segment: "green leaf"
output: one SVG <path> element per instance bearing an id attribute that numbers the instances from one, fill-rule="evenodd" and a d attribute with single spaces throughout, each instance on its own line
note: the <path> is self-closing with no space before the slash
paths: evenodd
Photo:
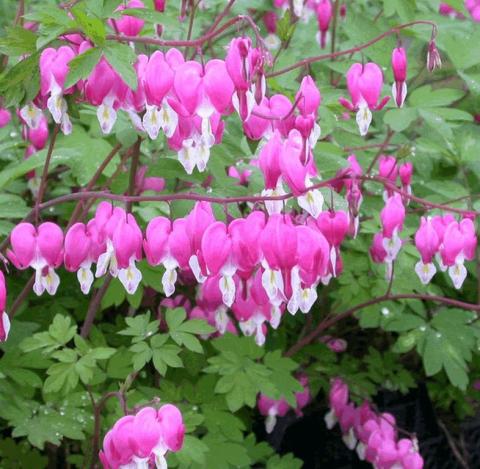
<path id="1" fill-rule="evenodd" d="M 133 337 L 133 342 L 143 340 L 155 334 L 158 330 L 160 323 L 158 320 L 150 321 L 150 312 L 141 315 L 137 315 L 134 317 L 126 317 L 125 321 L 128 326 L 127 328 L 120 331 L 119 334 Z"/>
<path id="2" fill-rule="evenodd" d="M 155 368 L 158 372 L 160 375 L 165 376 L 167 369 L 167 365 L 163 359 L 163 356 L 162 351 L 157 349 L 153 351 L 153 363 Z"/>
<path id="3" fill-rule="evenodd" d="M 178 308 L 166 311 L 166 321 L 170 332 L 174 332 L 186 318 L 186 310 L 183 308 Z"/>
<path id="4" fill-rule="evenodd" d="M 72 321 L 70 317 L 60 315 L 56 315 L 53 321 L 48 330 L 51 337 L 55 339 L 59 344 L 65 344 L 69 342 L 74 336 L 77 330 L 77 325 L 72 325 Z"/>
<path id="5" fill-rule="evenodd" d="M 427 330 L 425 337 L 424 350 L 421 352 L 423 360 L 425 371 L 428 376 L 433 376 L 441 370 L 442 366 L 442 352 L 440 347 L 441 343 L 440 337 L 438 336 L 436 332 L 432 330 Z"/>
<path id="6" fill-rule="evenodd" d="M 89 353 L 90 356 L 96 360 L 102 360 L 107 359 L 114 355 L 116 351 L 116 349 L 107 347 L 97 347 L 99 348 L 92 349 Z"/>
<path id="7" fill-rule="evenodd" d="M 188 333 L 180 332 L 175 332 L 170 334 L 171 338 L 180 346 L 184 345 L 188 349 L 194 352 L 203 353 L 203 349 L 201 344 L 199 340 L 193 335 Z"/>
<path id="8" fill-rule="evenodd" d="M 409 97 L 409 105 L 417 107 L 442 107 L 447 106 L 460 99 L 465 95 L 465 91 L 458 89 L 452 89 L 444 88 L 433 90 L 430 85 L 426 85 L 414 90 Z"/>
<path id="9" fill-rule="evenodd" d="M 215 333 L 216 329 L 208 324 L 205 320 L 201 319 L 193 319 L 182 323 L 177 329 L 177 331 L 185 332 L 193 334 L 197 334 L 201 335 L 206 334 L 210 334 Z"/>
<path id="10" fill-rule="evenodd" d="M 400 18 L 402 22 L 410 21 L 413 17 L 416 10 L 416 0 L 383 0 L 385 16 L 389 17 L 394 15 L 396 13 Z"/>
<path id="11" fill-rule="evenodd" d="M 118 73 L 127 86 L 135 91 L 137 88 L 137 75 L 133 66 L 137 59 L 135 52 L 127 45 L 113 42 L 114 43 L 108 43 L 104 49 L 104 53 L 107 60 L 110 64 Z"/>
<path id="12" fill-rule="evenodd" d="M 6 35 L 0 38 L 0 53 L 9 56 L 17 56 L 29 54 L 36 52 L 36 37 L 35 33 L 28 29 L 18 26 L 6 28 Z"/>
<path id="13" fill-rule="evenodd" d="M 56 363 L 47 370 L 48 378 L 45 380 L 43 389 L 45 393 L 55 393 L 61 391 L 66 393 L 73 390 L 77 386 L 79 379 L 79 375 L 74 363 Z"/>
<path id="14" fill-rule="evenodd" d="M 402 313 L 397 314 L 393 315 L 391 319 L 386 320 L 383 328 L 387 331 L 402 332 L 407 331 L 418 328 L 425 325 L 424 319 L 414 314 Z"/>
<path id="15" fill-rule="evenodd" d="M 451 354 L 447 351 L 444 355 L 443 365 L 447 375 L 451 383 L 465 392 L 469 383 L 468 370 L 464 362 L 455 358 L 455 354 Z"/>
<path id="16" fill-rule="evenodd" d="M 83 11 L 80 6 L 75 6 L 71 11 L 77 24 L 82 30 L 94 43 L 98 45 L 102 45 L 105 43 L 106 31 L 105 26 L 102 21 L 98 18 L 94 16 Z"/>
<path id="17" fill-rule="evenodd" d="M 18 467 L 26 467 L 45 468 L 48 464 L 48 458 L 44 456 L 36 449 L 30 447 L 27 441 L 19 441 L 17 442 L 11 438 L 4 438 L 0 443 L 0 458 L 5 469 L 14 469 Z"/>
<path id="18" fill-rule="evenodd" d="M 165 19 L 165 14 L 148 8 L 127 8 L 121 11 L 118 17 L 129 16 L 133 16 L 144 20 L 151 23 L 158 24 L 162 24 Z"/>
<path id="19" fill-rule="evenodd" d="M 0 218 L 24 218 L 28 213 L 30 211 L 26 204 L 25 198 L 11 194 L 0 194 Z"/>
<path id="20" fill-rule="evenodd" d="M 454 67 L 460 70 L 466 70 L 478 64 L 478 52 L 475 47 L 466 47 L 464 40 L 465 35 L 468 35 L 469 44 L 478 44 L 480 40 L 480 31 L 477 29 L 467 32 L 461 28 L 456 28 L 444 32 L 439 39 L 439 44 L 445 49 L 453 63 Z"/>
<path id="21" fill-rule="evenodd" d="M 171 345 L 165 345 L 162 349 L 158 350 L 162 353 L 162 359 L 167 365 L 171 367 L 178 368 L 183 367 L 183 363 L 181 359 L 178 355 L 181 350 L 177 346 Z"/>
<path id="22" fill-rule="evenodd" d="M 282 17 L 277 23 L 277 34 L 282 43 L 287 43 L 292 37 L 295 30 L 295 24 L 292 24 L 292 20 L 290 10 L 286 9 Z"/>
<path id="23" fill-rule="evenodd" d="M 146 342 L 138 342 L 131 346 L 129 350 L 133 353 L 132 360 L 133 366 L 136 371 L 140 370 L 151 360 L 154 353 L 151 349 Z M 155 358 L 154 361 L 155 364 Z"/>
<path id="24" fill-rule="evenodd" d="M 204 467 L 205 461 L 205 455 L 208 451 L 208 447 L 198 438 L 194 436 L 190 435 L 185 435 L 184 442 L 182 448 L 176 455 L 176 456 L 180 462 L 186 465 L 192 462 L 197 463 Z"/>
<path id="25" fill-rule="evenodd" d="M 80 54 L 70 61 L 68 65 L 69 70 L 64 87 L 68 88 L 72 86 L 82 79 L 86 79 L 90 74 L 95 66 L 99 61 L 102 55 L 102 50 L 99 48 L 91 48 Z"/>
<path id="26" fill-rule="evenodd" d="M 384 116 L 384 123 L 390 126 L 393 130 L 397 132 L 401 132 L 408 128 L 418 117 L 417 109 L 411 108 L 395 108 L 387 111 Z"/>
<path id="27" fill-rule="evenodd" d="M 0 76 L 0 94 L 4 96 L 7 106 L 18 106 L 23 100 L 27 91 L 32 99 L 38 92 L 40 86 L 38 62 L 39 60 L 39 52 L 35 52 L 17 63 L 5 73 Z"/>
<path id="28" fill-rule="evenodd" d="M 268 460 L 267 464 L 266 469 L 300 469 L 303 465 L 302 461 L 294 457 L 294 454 L 289 453 L 285 455 L 280 455 L 276 454 Z"/>

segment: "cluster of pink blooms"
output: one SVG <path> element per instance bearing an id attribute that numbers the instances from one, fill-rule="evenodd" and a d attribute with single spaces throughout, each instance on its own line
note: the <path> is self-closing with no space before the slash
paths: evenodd
<path id="1" fill-rule="evenodd" d="M 402 246 L 402 241 L 398 234 L 403 230 L 403 226 L 406 214 L 405 204 L 409 201 L 408 197 L 411 193 L 411 180 L 413 172 L 413 165 L 409 162 L 398 165 L 395 157 L 391 156 L 382 155 L 379 160 L 379 176 L 390 184 L 385 185 L 384 197 L 385 205 L 380 214 L 382 230 L 374 236 L 372 245 L 370 249 L 370 253 L 373 260 L 378 263 L 385 263 L 387 267 L 387 278 L 390 278 L 392 271 L 392 263 L 396 258 Z M 405 199 L 397 192 L 392 189 L 392 184 L 395 188 L 399 178 L 401 186 L 406 195 Z"/>
<path id="2" fill-rule="evenodd" d="M 360 459 L 368 461 L 377 469 L 422 469 L 424 464 L 423 459 L 419 453 L 417 439 L 399 438 L 397 430 L 395 417 L 388 413 L 376 413 L 367 401 L 358 406 L 349 401 L 349 390 L 347 384 L 339 378 L 332 381 L 329 397 L 330 410 L 325 417 L 327 428 L 332 429 L 338 421 L 346 446 L 351 450 L 355 449 Z"/>
<path id="3" fill-rule="evenodd" d="M 302 409 L 310 403 L 311 399 L 311 395 L 308 383 L 308 377 L 302 373 L 298 378 L 298 381 L 303 389 L 295 394 L 296 405 L 293 409 L 283 397 L 277 401 L 262 394 L 259 395 L 257 402 L 257 406 L 259 411 L 262 416 L 266 417 L 265 424 L 266 432 L 271 433 L 276 425 L 277 417 L 284 417 L 291 409 L 295 412 L 297 416 L 303 416 Z"/>
<path id="4" fill-rule="evenodd" d="M 127 415 L 119 419 L 105 437 L 103 443 L 103 449 L 99 455 L 104 469 L 146 469 L 154 467 L 158 469 L 167 469 L 167 464 L 165 456 L 168 451 L 177 452 L 182 448 L 185 430 L 182 415 L 178 408 L 170 404 L 166 404 L 158 409 L 150 407 L 144 407 L 135 415 Z"/>
<path id="5" fill-rule="evenodd" d="M 315 170 L 308 137 L 293 128 L 285 139 L 276 127 L 272 136 L 260 153 L 258 165 L 264 174 L 266 190 L 271 194 L 280 192 L 282 181 L 286 182 L 305 212 L 285 212 L 276 201 L 266 201 L 267 213 L 254 209 L 248 216 L 223 222 L 215 219 L 210 203 L 198 201 L 187 216 L 174 220 L 161 216 L 151 220 L 143 234 L 132 214 L 107 202 L 100 202 L 93 218 L 87 223 L 75 223 L 65 234 L 56 223 L 46 222 L 36 227 L 29 223 L 19 223 L 10 234 L 11 248 L 6 255 L 18 269 L 32 268 L 35 272 L 34 292 L 39 296 L 44 292 L 54 295 L 61 281 L 55 270 L 63 264 L 68 271 L 76 272 L 83 294 L 89 293 L 95 277 L 102 277 L 108 272 L 119 279 L 129 294 L 134 294 L 143 276 L 136 263 L 144 257 L 151 266 L 164 266 L 162 284 L 166 297 L 174 295 L 177 281 L 200 284 L 196 307 L 188 313 L 192 316 L 205 319 L 221 333 L 237 331 L 228 313 L 229 308 L 244 335 L 253 335 L 260 346 L 266 341 L 267 325 L 277 329 L 284 313 L 309 312 L 317 298 L 317 288 L 320 283 L 326 285 L 343 270 L 340 246 L 347 235 L 355 237 L 359 227 L 359 212 L 362 201 L 361 177 L 363 172 L 354 154 L 348 157 L 349 166 L 339 172 L 332 188 L 339 192 L 345 191 L 349 211 L 322 210 L 323 197 L 317 188 L 304 192 Z M 450 215 L 423 220 L 414 240 L 422 258 L 415 269 L 422 282 L 427 283 L 435 272 L 432 260 L 435 255 L 442 270 L 448 270 L 455 286 L 459 289 L 466 276 L 464 261 L 473 259 L 477 241 L 472 220 L 465 218 L 459 223 Z M 375 235 L 370 252 L 374 261 L 387 264 L 387 278 L 391 278 L 393 262 L 401 249 L 402 241 L 399 235 L 403 228 L 409 196 L 413 167 L 410 161 L 399 165 L 394 157 L 383 155 L 379 160 L 379 176 L 385 181 L 384 206 L 380 215 L 383 230 Z M 138 187 L 161 189 L 164 181 L 155 179 L 147 183 L 143 167 L 136 176 L 143 181 Z M 299 108 L 308 117 L 307 99 Z M 305 78 L 302 88 L 306 96 L 309 81 Z M 302 158 L 309 158 L 305 166 Z"/>
<path id="6" fill-rule="evenodd" d="M 137 130 L 146 133 L 152 139 L 156 139 L 161 129 L 166 137 L 169 148 L 177 152 L 179 160 L 189 175 L 196 167 L 200 172 L 205 170 L 212 146 L 221 142 L 225 125 L 223 118 L 235 111 L 239 114 L 248 137 L 255 139 L 270 139 L 275 128 L 285 139 L 293 128 L 301 135 L 303 156 L 300 163 L 308 167 L 309 153 L 320 136 L 320 128 L 317 123 L 320 93 L 311 77 L 305 77 L 294 104 L 284 95 L 266 96 L 264 66 L 270 62 L 270 54 L 261 47 L 254 47 L 248 37 L 234 38 L 227 48 L 225 60 L 213 59 L 205 63 L 185 59 L 179 50 L 172 48 L 166 52 L 156 51 L 150 56 L 139 54 L 135 64 L 137 86 L 132 90 L 103 56 L 87 78 L 66 87 L 69 65 L 74 58 L 90 49 L 93 45 L 80 34 L 70 34 L 62 37 L 68 44 L 56 48 L 46 48 L 41 54 L 39 63 L 41 84 L 39 93 L 32 102 L 20 109 L 19 114 L 25 127 L 25 136 L 32 143 L 27 153 L 43 146 L 34 141 L 45 137 L 46 121 L 42 110 L 48 109 L 54 121 L 66 135 L 72 131 L 66 97 L 72 95 L 76 102 L 85 102 L 96 107 L 100 126 L 105 135 L 110 133 L 116 121 L 118 111 L 122 110 L 128 114 Z M 347 85 L 352 101 L 342 98 L 341 102 L 348 110 L 356 112 L 361 135 L 365 135 L 372 120 L 372 110 L 381 110 L 388 101 L 387 96 L 379 101 L 383 83 L 383 74 L 379 66 L 373 63 L 361 64 L 356 62 L 347 73 Z M 398 107 L 403 104 L 406 94 L 406 77 L 407 61 L 404 49 L 400 47 L 393 50 L 392 65 L 395 77 L 393 95 Z M 124 14 L 120 19 L 110 21 L 110 26 L 127 37 L 133 37 L 141 32 L 145 21 Z M 323 44 L 332 13 L 331 0 L 320 0 L 307 3 L 307 10 L 312 8 L 317 12 Z M 132 8 L 143 8 L 143 2 L 132 0 L 125 7 Z M 273 28 L 277 27 L 271 14 L 265 22 Z"/>
<path id="7" fill-rule="evenodd" d="M 378 111 L 384 108 L 391 97 L 386 96 L 380 99 L 383 87 L 383 73 L 380 67 L 374 63 L 370 62 L 365 64 L 359 63 L 354 63 L 349 69 L 346 75 L 347 87 L 350 97 L 350 101 L 343 97 L 338 100 L 348 111 L 356 112 L 356 120 L 361 136 L 366 135 L 372 120 L 372 111 Z M 392 52 L 391 64 L 395 82 L 392 84 L 392 93 L 395 103 L 398 107 L 402 107 L 404 103 L 407 93 L 407 87 L 406 82 L 408 62 L 406 52 L 403 47 L 397 47 Z"/>
<path id="8" fill-rule="evenodd" d="M 115 123 L 119 109 L 127 112 L 137 130 L 146 132 L 151 139 L 156 139 L 162 129 L 172 150 L 177 151 L 179 159 L 187 172 L 191 173 L 195 167 L 204 172 L 213 145 L 221 141 L 224 128 L 222 117 L 237 111 L 243 121 L 248 120 L 255 104 L 261 103 L 265 95 L 264 63 L 270 57 L 260 48 L 253 47 L 249 38 L 234 38 L 228 47 L 225 60 L 213 59 L 204 64 L 193 60 L 186 61 L 179 50 L 173 48 L 164 53 L 156 50 L 150 57 L 143 54 L 138 55 L 135 67 L 137 82 L 136 90 L 130 89 L 103 56 L 87 78 L 69 87 L 65 86 L 70 61 L 92 47 L 91 43 L 78 35 L 68 35 L 64 38 L 70 43 L 57 49 L 45 48 L 40 57 L 41 88 L 34 101 L 21 109 L 20 114 L 30 129 L 36 129 L 40 124 L 42 117 L 42 109 L 48 108 L 54 120 L 66 135 L 72 131 L 72 125 L 69 117 L 66 96 L 75 94 L 76 101 L 84 101 L 96 107 L 100 127 L 105 134 L 110 133 Z M 115 22 L 116 28 L 126 35 L 136 36 L 143 26 L 143 20 L 125 16 Z M 141 2 L 133 0 L 126 6 L 139 7 Z"/>
<path id="9" fill-rule="evenodd" d="M 452 214 L 441 215 L 421 218 L 420 226 L 415 235 L 415 244 L 421 256 L 421 260 L 415 265 L 415 271 L 423 284 L 428 284 L 436 273 L 436 268 L 433 262 L 435 258 L 441 271 L 447 270 L 455 288 L 460 289 L 467 275 L 467 270 L 464 264 L 465 260 L 474 260 L 477 243 L 474 223 L 471 218 L 465 217 L 458 222 Z M 399 166 L 394 156 L 382 156 L 379 160 L 379 176 L 386 181 L 384 195 L 385 205 L 380 214 L 382 230 L 374 236 L 370 252 L 372 259 L 378 263 L 385 263 L 387 267 L 387 279 L 392 276 L 392 264 L 401 249 L 403 242 L 398 235 L 402 231 L 406 213 L 405 206 L 408 202 L 411 194 L 411 182 L 413 171 L 413 167 L 410 161 Z M 404 197 L 393 189 L 397 184 L 399 179 Z"/>
<path id="10" fill-rule="evenodd" d="M 464 260 L 473 260 L 475 256 L 477 241 L 474 222 L 469 218 L 464 218 L 458 222 L 451 213 L 443 216 L 422 217 L 419 228 L 415 236 L 415 244 L 421 256 L 421 260 L 415 265 L 415 270 L 423 284 L 428 284 L 437 271 L 433 261 L 434 257 L 441 271 L 447 271 L 456 289 L 460 289 L 467 275 L 467 270 L 464 264 Z"/>
<path id="11" fill-rule="evenodd" d="M 174 292 L 179 270 L 183 281 L 190 281 L 194 278 L 201 284 L 199 305 L 205 313 L 213 312 L 217 329 L 223 333 L 228 327 L 227 308 L 231 308 L 243 332 L 249 335 L 254 334 L 259 344 L 265 341 L 265 321 L 277 328 L 285 308 L 293 315 L 298 311 L 308 312 L 317 298 L 317 285 L 321 282 L 326 284 L 342 270 L 340 246 L 349 228 L 349 215 L 342 211 L 325 211 L 320 213 L 317 219 L 303 217 L 299 225 L 291 214 L 272 214 L 267 218 L 263 212 L 254 211 L 245 218 L 234 219 L 227 224 L 216 220 L 209 202 L 198 202 L 188 216 L 172 221 L 164 217 L 156 217 L 149 222 L 144 236 L 132 214 L 107 202 L 100 202 L 93 219 L 86 223 L 75 223 L 65 234 L 57 224 L 46 221 L 37 227 L 24 221 L 13 229 L 10 237 L 11 247 L 6 254 L 17 269 L 33 268 L 35 272 L 34 292 L 39 296 L 45 291 L 51 295 L 56 293 L 60 280 L 55 270 L 63 264 L 68 271 L 76 272 L 83 293 L 89 293 L 94 277 L 91 266 L 96 263 L 95 276 L 100 278 L 108 272 L 119 279 L 129 294 L 134 294 L 143 276 L 135 264 L 145 256 L 151 266 L 162 265 L 165 269 L 162 280 L 165 296 L 171 296 Z"/>
<path id="12" fill-rule="evenodd" d="M 465 7 L 470 14 L 472 19 L 476 22 L 480 22 L 480 0 L 465 0 L 464 3 Z M 445 16 L 448 16 L 452 18 L 465 19 L 465 16 L 460 12 L 451 6 L 441 1 L 439 8 L 439 13 Z"/>

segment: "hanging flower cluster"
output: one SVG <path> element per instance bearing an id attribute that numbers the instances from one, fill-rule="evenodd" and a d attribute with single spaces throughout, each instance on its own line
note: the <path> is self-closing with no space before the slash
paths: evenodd
<path id="1" fill-rule="evenodd" d="M 347 385 L 341 378 L 337 378 L 332 381 L 329 397 L 330 410 L 325 417 L 327 428 L 332 429 L 336 423 L 339 423 L 345 444 L 351 450 L 355 449 L 360 459 L 368 461 L 377 469 L 390 469 L 394 468 L 423 469 L 423 459 L 419 453 L 417 440 L 404 438 L 400 439 L 397 431 L 395 417 L 388 413 L 379 414 L 373 410 L 370 404 L 366 400 L 362 405 L 358 406 L 349 401 L 349 390 Z"/>
<path id="2" fill-rule="evenodd" d="M 460 289 L 467 275 L 467 270 L 464 264 L 464 260 L 474 260 L 477 246 L 477 240 L 474 223 L 470 218 L 464 218 L 459 222 L 452 215 L 448 214 L 443 216 L 422 217 L 419 228 L 415 235 L 415 244 L 421 256 L 421 260 L 415 265 L 415 270 L 423 284 L 428 284 L 436 273 L 436 269 L 433 261 L 434 257 L 441 271 L 447 271 L 455 287 Z"/>
<path id="3" fill-rule="evenodd" d="M 134 294 L 143 277 L 136 264 L 144 257 L 151 266 L 164 266 L 162 284 L 166 297 L 173 296 L 178 279 L 183 283 L 199 283 L 197 305 L 190 314 L 214 324 L 219 333 L 237 332 L 228 309 L 245 335 L 253 335 L 258 344 L 264 344 L 268 325 L 277 329 L 284 311 L 308 313 L 316 300 L 318 285 L 327 283 L 342 272 L 341 244 L 347 235 L 355 237 L 359 228 L 359 211 L 362 201 L 362 169 L 354 155 L 349 156 L 347 165 L 332 181 L 331 189 L 342 192 L 344 188 L 349 211 L 322 210 L 323 198 L 318 189 L 310 189 L 310 175 L 315 173 L 309 140 L 295 129 L 290 130 L 285 140 L 276 128 L 271 138 L 261 149 L 258 164 L 264 175 L 266 190 L 264 194 L 284 194 L 282 180 L 286 183 L 306 213 L 284 212 L 282 200 L 266 201 L 266 212 L 254 210 L 244 217 L 223 222 L 216 219 L 210 203 L 198 201 L 187 216 L 172 221 L 162 216 L 152 219 L 143 233 L 133 215 L 107 202 L 100 202 L 93 218 L 87 223 L 76 223 L 64 233 L 56 223 L 46 222 L 36 227 L 29 223 L 21 223 L 12 230 L 7 256 L 18 269 L 32 268 L 35 272 L 34 292 L 40 296 L 44 291 L 54 296 L 61 280 L 55 270 L 63 264 L 68 271 L 76 272 L 83 293 L 88 294 L 95 278 L 108 274 L 119 279 L 129 294 Z M 431 259 L 436 256 L 441 270 L 447 270 L 456 288 L 460 288 L 467 274 L 464 261 L 473 259 L 477 243 L 473 221 L 466 217 L 458 223 L 451 214 L 423 219 L 414 241 L 423 259 L 414 267 L 423 283 L 429 283 L 436 270 Z M 407 162 L 400 165 L 393 156 L 382 155 L 379 159 L 379 176 L 384 183 L 385 205 L 380 214 L 382 230 L 374 236 L 370 253 L 373 261 L 387 265 L 387 280 L 392 278 L 392 266 L 402 246 L 401 236 L 406 214 L 406 204 L 411 196 L 412 163 Z M 137 174 L 139 191 L 145 189 L 144 167 Z M 163 181 L 155 179 L 146 186 L 163 189 Z M 305 166 L 302 160 L 307 153 L 309 160 Z"/>
<path id="4" fill-rule="evenodd" d="M 44 120 L 42 110 L 48 108 L 54 120 L 65 134 L 71 133 L 72 125 L 69 117 L 66 96 L 75 94 L 76 101 L 84 101 L 96 107 L 98 120 L 103 133 L 109 134 L 114 126 L 119 108 L 128 114 L 137 130 L 146 132 L 151 139 L 157 139 L 161 128 L 166 137 L 169 147 L 178 153 L 179 160 L 190 175 L 195 167 L 204 172 L 213 145 L 221 142 L 224 126 L 222 118 L 236 110 L 243 122 L 249 118 L 255 103 L 261 103 L 265 95 L 264 63 L 268 58 L 262 49 L 253 47 L 249 38 L 234 38 L 228 48 L 225 60 L 213 59 L 204 64 L 191 60 L 186 60 L 178 49 L 173 48 L 164 53 L 158 50 L 149 57 L 140 53 L 135 64 L 137 83 L 136 89 L 129 88 L 105 57 L 101 58 L 88 77 L 69 87 L 65 86 L 71 60 L 90 49 L 93 44 L 77 35 L 66 35 L 70 44 L 57 48 L 45 48 L 40 57 L 40 69 L 41 85 L 39 93 L 33 102 L 20 109 L 20 115 L 30 129 L 36 130 Z M 137 35 L 143 26 L 143 20 L 127 16 L 110 23 L 125 34 L 131 36 Z M 136 0 L 130 7 L 138 7 Z"/>
<path id="5" fill-rule="evenodd" d="M 45 48 L 40 57 L 41 88 L 35 99 L 20 110 L 21 118 L 31 132 L 46 128 L 42 110 L 48 108 L 53 119 L 66 135 L 72 131 L 72 124 L 68 115 L 67 96 L 74 95 L 77 102 L 86 102 L 96 107 L 101 130 L 107 135 L 111 132 L 120 109 L 127 113 L 138 131 L 144 132 L 152 139 L 158 138 L 160 130 L 164 132 L 169 148 L 177 152 L 179 160 L 190 175 L 196 167 L 201 172 L 205 170 L 213 145 L 221 142 L 224 129 L 223 117 L 236 111 L 244 124 L 245 133 L 249 138 L 269 140 L 276 131 L 298 151 L 302 139 L 300 161 L 305 168 L 321 132 L 317 121 L 321 95 L 312 78 L 308 76 L 303 79 L 294 103 L 280 93 L 266 98 L 264 67 L 271 57 L 262 47 L 253 47 L 250 38 L 233 38 L 227 49 L 225 60 L 213 59 L 205 63 L 185 59 L 178 49 L 172 48 L 166 52 L 156 51 L 150 56 L 139 54 L 135 66 L 137 87 L 131 90 L 103 55 L 87 78 L 67 87 L 65 85 L 71 62 L 75 57 L 88 51 L 93 45 L 77 34 L 63 37 L 70 44 L 54 48 Z M 347 85 L 351 100 L 340 98 L 340 102 L 347 110 L 356 112 L 360 134 L 365 136 L 372 120 L 372 111 L 383 109 L 390 97 L 380 99 L 383 85 L 383 73 L 378 65 L 370 62 L 365 65 L 358 63 L 352 65 L 347 73 Z M 392 90 L 396 104 L 402 107 L 406 94 L 407 57 L 404 48 L 398 47 L 392 53 L 392 65 L 395 81 Z M 111 26 L 130 37 L 137 35 L 143 27 L 143 21 L 127 15 L 118 20 L 111 20 Z M 320 29 L 323 35 L 328 31 L 331 14 L 331 2 L 322 0 L 313 6 L 319 15 Z M 312 167 L 310 176 L 316 176 L 316 170 Z M 273 29 L 272 18 L 266 21 Z M 139 7 L 136 0 L 130 7 Z M 36 149 L 42 147 L 32 142 Z"/>
<path id="6" fill-rule="evenodd" d="M 473 21 L 480 22 L 480 2 L 477 0 L 465 0 L 464 3 L 465 7 L 470 14 Z M 453 7 L 446 3 L 441 2 L 439 6 L 439 13 L 445 16 L 458 19 L 465 19 L 464 15 Z"/>
<path id="7" fill-rule="evenodd" d="M 372 245 L 370 249 L 370 253 L 373 260 L 378 263 L 385 263 L 387 268 L 387 279 L 391 278 L 392 272 L 392 263 L 396 258 L 402 246 L 402 241 L 398 234 L 403 230 L 403 226 L 406 214 L 405 204 L 409 202 L 408 196 L 412 195 L 410 185 L 413 172 L 413 165 L 408 162 L 399 166 L 395 157 L 383 155 L 379 158 L 379 176 L 386 181 L 383 197 L 385 202 L 385 205 L 380 214 L 382 228 L 382 232 L 378 233 L 374 236 Z M 392 187 L 397 187 L 397 179 L 400 179 L 401 187 L 407 196 L 402 198 L 399 193 L 394 191 Z"/>
<path id="8" fill-rule="evenodd" d="M 168 466 L 165 457 L 168 451 L 177 452 L 183 447 L 185 429 L 182 416 L 178 408 L 170 404 L 166 404 L 158 409 L 150 407 L 144 407 L 135 415 L 127 415 L 119 419 L 112 428 L 105 436 L 103 443 L 103 449 L 99 455 L 104 469 L 135 468 L 151 468 L 164 469 Z"/>

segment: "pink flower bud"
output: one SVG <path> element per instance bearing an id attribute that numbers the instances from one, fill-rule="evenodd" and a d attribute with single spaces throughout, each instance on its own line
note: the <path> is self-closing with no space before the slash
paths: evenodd
<path id="1" fill-rule="evenodd" d="M 391 61 L 395 81 L 402 82 L 406 81 L 407 67 L 407 58 L 405 50 L 403 47 L 398 47 L 393 49 Z"/>
<path id="2" fill-rule="evenodd" d="M 277 16 L 276 12 L 272 11 L 267 11 L 263 16 L 263 21 L 268 33 L 273 34 L 275 34 L 277 29 Z"/>
<path id="3" fill-rule="evenodd" d="M 145 22 L 141 19 L 133 16 L 127 15 L 122 15 L 119 19 L 115 20 L 114 19 L 115 23 L 113 25 L 113 20 L 110 21 L 112 27 L 116 28 L 121 33 L 127 36 L 136 36 L 140 33 L 143 28 Z M 125 6 L 121 5 L 114 11 L 122 11 L 126 9 L 145 8 L 143 2 L 139 0 L 130 0 Z"/>
<path id="4" fill-rule="evenodd" d="M 316 14 L 317 18 L 320 37 L 320 45 L 322 49 L 326 47 L 326 39 L 332 16 L 332 5 L 330 0 L 320 0 L 317 5 L 316 10 Z"/>
<path id="5" fill-rule="evenodd" d="M 154 0 L 154 7 L 156 11 L 163 12 L 165 11 L 166 4 L 166 0 Z"/>
<path id="6" fill-rule="evenodd" d="M 396 193 L 393 196 L 389 197 L 380 215 L 383 229 L 383 236 L 386 238 L 392 238 L 394 234 L 400 232 L 403 228 L 403 223 L 405 219 L 405 209 L 400 195 Z"/>
<path id="7" fill-rule="evenodd" d="M 384 179 L 387 179 L 394 183 L 396 181 L 398 174 L 398 168 L 395 156 L 382 155 L 379 160 L 379 176 Z"/>
<path id="8" fill-rule="evenodd" d="M 3 108 L 0 107 L 0 128 L 7 126 L 11 119 L 11 115 L 9 111 L 7 109 Z"/>
<path id="9" fill-rule="evenodd" d="M 322 98 L 320 92 L 313 79 L 309 74 L 303 78 L 301 83 L 300 88 L 296 96 L 296 100 L 298 100 L 297 106 L 301 114 L 304 116 L 312 115 L 316 117 L 317 115 L 319 105 L 320 106 Z"/>
<path id="10" fill-rule="evenodd" d="M 407 162 L 402 165 L 401 165 L 399 169 L 399 173 L 402 184 L 402 185 L 406 187 L 411 185 L 412 176 L 413 172 L 413 165 L 411 162 Z"/>
<path id="11" fill-rule="evenodd" d="M 280 163 L 280 154 L 282 153 L 283 145 L 279 131 L 275 131 L 273 135 L 266 144 L 262 148 L 259 155 L 259 165 L 264 177 L 265 189 L 275 189 L 279 178 L 281 174 Z"/>
<path id="12" fill-rule="evenodd" d="M 384 247 L 383 242 L 383 237 L 382 233 L 376 233 L 373 239 L 372 244 L 369 250 L 372 260 L 376 263 L 383 263 L 387 257 L 387 253 Z"/>
<path id="13" fill-rule="evenodd" d="M 441 68 L 442 64 L 441 58 L 438 50 L 436 46 L 435 40 L 431 40 L 429 43 L 428 47 L 427 58 L 427 67 L 430 72 L 432 72 L 437 68 Z"/>
<path id="14" fill-rule="evenodd" d="M 406 97 L 407 93 L 406 75 L 407 73 L 407 58 L 406 53 L 403 47 L 398 47 L 393 50 L 391 60 L 395 83 L 392 86 L 392 91 L 393 97 L 398 107 L 402 107 Z"/>
<path id="15" fill-rule="evenodd" d="M 10 322 L 9 317 L 5 310 L 6 306 L 7 294 L 5 279 L 4 275 L 2 271 L 0 271 L 0 342 L 4 342 L 7 340 L 10 328 Z"/>

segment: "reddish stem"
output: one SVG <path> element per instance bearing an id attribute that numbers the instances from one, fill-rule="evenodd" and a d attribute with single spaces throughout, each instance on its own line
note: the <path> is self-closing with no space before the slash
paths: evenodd
<path id="1" fill-rule="evenodd" d="M 329 53 L 303 59 L 302 60 L 282 69 L 270 73 L 265 76 L 268 78 L 275 77 L 296 69 L 302 67 L 306 66 L 312 63 L 328 59 L 333 59 L 338 57 L 355 53 L 365 49 L 391 35 L 396 34 L 401 30 L 409 27 L 421 24 L 431 25 L 432 29 L 432 39 L 434 39 L 436 35 L 437 27 L 434 22 L 426 20 L 417 20 L 397 26 L 387 31 L 363 44 L 346 50 Z"/>
<path id="2" fill-rule="evenodd" d="M 356 312 L 367 307 L 383 302 L 407 299 L 422 300 L 442 303 L 453 307 L 480 312 L 480 305 L 468 303 L 453 299 L 436 295 L 420 294 L 399 294 L 395 295 L 384 295 L 370 300 L 355 306 L 339 314 L 325 320 L 318 324 L 316 328 L 295 344 L 286 352 L 285 356 L 292 356 L 309 344 L 326 330 L 333 326 L 337 323 L 351 316 Z"/>

